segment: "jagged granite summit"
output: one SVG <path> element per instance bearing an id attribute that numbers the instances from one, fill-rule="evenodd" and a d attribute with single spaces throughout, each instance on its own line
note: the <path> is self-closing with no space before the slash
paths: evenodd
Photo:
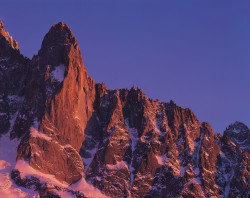
<path id="1" fill-rule="evenodd" d="M 236 122 L 230 125 L 229 126 L 224 132 L 224 134 L 228 136 L 234 143 L 242 149 L 248 151 L 246 152 L 250 153 L 250 129 L 244 124 L 240 122 L 236 121 Z"/>
<path id="2" fill-rule="evenodd" d="M 0 25 L 0 128 L 0 194 L 6 197 L 10 196 L 23 197 L 35 196 L 48 197 L 198 197 L 248 197 L 250 193 L 249 189 L 250 161 L 249 153 L 241 148 L 241 139 L 234 138 L 227 132 L 222 136 L 218 134 L 214 135 L 209 123 L 200 123 L 191 110 L 180 107 L 172 101 L 168 103 L 161 102 L 150 99 L 139 88 L 109 90 L 104 84 L 97 83 L 88 75 L 84 65 L 78 44 L 70 29 L 66 24 L 60 23 L 53 25 L 42 42 L 42 46 L 37 55 L 30 60 L 22 56 L 18 49 L 18 44 L 5 31 L 1 22 Z"/>

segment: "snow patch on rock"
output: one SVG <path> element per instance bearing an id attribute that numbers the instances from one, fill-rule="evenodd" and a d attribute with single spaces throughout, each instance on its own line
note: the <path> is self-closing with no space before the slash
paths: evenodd
<path id="1" fill-rule="evenodd" d="M 30 133 L 32 137 L 44 139 L 48 141 L 51 141 L 53 139 L 45 134 L 39 132 L 33 127 L 30 128 Z"/>
<path id="2" fill-rule="evenodd" d="M 31 178 L 31 176 L 33 176 L 37 178 L 43 183 L 52 183 L 58 186 L 63 187 L 67 187 L 67 183 L 62 183 L 57 180 L 54 175 L 47 174 L 41 173 L 42 172 L 36 170 L 29 165 L 28 162 L 27 162 L 23 160 L 18 160 L 14 168 L 15 169 L 17 169 L 20 173 L 21 178 Z"/>
<path id="3" fill-rule="evenodd" d="M 62 82 L 64 80 L 65 66 L 63 65 L 58 65 L 60 66 L 55 66 L 53 71 L 52 71 L 50 75 L 56 80 L 60 82 Z"/>
<path id="4" fill-rule="evenodd" d="M 130 176 L 130 188 L 131 190 L 134 179 L 134 177 L 133 170 L 134 172 L 134 167 L 132 166 L 134 158 L 134 152 L 136 148 L 136 146 L 139 140 L 138 136 L 138 132 L 137 129 L 133 128 L 130 128 L 129 125 L 129 120 L 127 119 L 126 118 L 125 123 L 126 125 L 130 136 L 131 142 L 132 157 L 131 162 L 129 166 Z"/>
<path id="5" fill-rule="evenodd" d="M 87 158 L 82 157 L 83 162 L 85 166 L 85 168 L 84 172 L 86 172 L 87 171 L 89 166 L 93 160 L 94 157 L 98 149 L 99 148 L 94 147 L 96 148 L 94 148 L 91 150 L 87 150 L 87 152 L 91 155 L 89 156 L 91 157 Z"/>
<path id="6" fill-rule="evenodd" d="M 80 192 L 83 192 L 86 197 L 101 198 L 106 198 L 106 196 L 100 192 L 97 188 L 93 187 L 91 184 L 87 183 L 85 179 L 83 178 L 82 178 L 77 182 L 75 183 L 70 186 L 70 189 L 76 190 Z"/>

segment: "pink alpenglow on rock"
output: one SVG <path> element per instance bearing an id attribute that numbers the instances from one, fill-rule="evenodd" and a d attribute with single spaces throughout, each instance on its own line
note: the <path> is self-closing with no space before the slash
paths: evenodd
<path id="1" fill-rule="evenodd" d="M 180 107 L 172 101 L 166 102 L 150 99 L 139 88 L 109 90 L 104 84 L 96 83 L 87 73 L 77 41 L 68 25 L 60 22 L 52 26 L 45 36 L 40 50 L 31 60 L 20 54 L 17 43 L 5 30 L 0 20 L 0 195 L 4 197 L 63 197 L 88 197 L 92 198 L 103 197 L 214 197 L 249 197 L 250 158 L 249 153 L 249 129 L 242 123 L 237 122 L 227 128 L 223 136 L 219 134 L 214 134 L 209 123 L 201 123 L 190 109 Z"/>

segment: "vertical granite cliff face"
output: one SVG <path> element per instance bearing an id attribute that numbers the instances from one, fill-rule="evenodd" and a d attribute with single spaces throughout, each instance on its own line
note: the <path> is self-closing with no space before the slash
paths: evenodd
<path id="1" fill-rule="evenodd" d="M 13 168 L 12 177 L 16 184 L 28 188 L 35 188 L 42 196 L 63 197 L 62 193 L 66 192 L 77 197 L 85 197 L 93 186 L 101 192 L 97 196 L 122 197 L 247 197 L 249 193 L 249 153 L 243 148 L 241 143 L 234 143 L 233 135 L 227 132 L 222 136 L 214 135 L 209 123 L 200 123 L 191 110 L 180 107 L 172 101 L 166 103 L 150 99 L 138 88 L 110 90 L 103 84 L 95 83 L 93 79 L 89 77 L 83 63 L 81 53 L 76 39 L 67 25 L 63 23 L 54 24 L 45 36 L 40 51 L 30 60 L 23 57 L 19 52 L 17 43 L 5 31 L 0 22 L 0 98 L 0 134 L 9 135 L 12 139 L 20 141 L 17 151 L 16 164 Z M 54 179 L 43 181 L 38 174 L 49 176 Z M 84 181 L 88 181 L 88 188 L 78 188 Z M 55 179 L 65 186 L 53 183 Z M 88 197 L 97 197 L 91 192 Z M 28 174 L 27 169 L 34 172 Z M 249 136 L 245 129 L 244 134 Z M 24 165 L 30 168 L 23 169 Z"/>
<path id="2" fill-rule="evenodd" d="M 37 56 L 32 59 L 32 65 L 37 68 L 39 79 L 43 82 L 41 86 L 37 87 L 38 94 L 42 94 L 40 102 L 43 108 L 39 109 L 35 109 L 38 113 L 37 117 L 33 117 L 33 122 L 30 128 L 30 132 L 25 140 L 25 144 L 21 144 L 18 151 L 18 160 L 23 159 L 28 159 L 30 166 L 44 173 L 53 174 L 59 181 L 65 181 L 70 184 L 82 177 L 84 167 L 79 152 L 84 139 L 84 131 L 88 121 L 92 115 L 95 96 L 95 82 L 88 76 L 82 60 L 80 50 L 75 37 L 73 37 L 72 32 L 66 24 L 60 23 L 53 26 L 46 35 Z"/>

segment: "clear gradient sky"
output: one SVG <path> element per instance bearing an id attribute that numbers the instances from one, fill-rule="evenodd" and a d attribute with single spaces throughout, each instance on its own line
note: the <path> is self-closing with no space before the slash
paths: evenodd
<path id="1" fill-rule="evenodd" d="M 39 50 L 43 37 L 48 31 L 52 24 L 62 21 L 68 24 L 77 38 L 83 57 L 84 62 L 89 74 L 97 82 L 104 82 L 109 89 L 124 88 L 129 88 L 133 85 L 140 87 L 147 96 L 156 99 L 167 102 L 172 98 L 179 106 L 191 108 L 201 122 L 208 121 L 215 132 L 221 132 L 231 123 L 237 120 L 246 123 L 250 128 L 250 0 L 237 1 L 225 0 L 195 0 L 173 0 L 169 1 L 151 0 L 115 0 L 111 1 L 101 0 L 78 1 L 50 0 L 15 0 L 0 0 L 0 18 L 5 24 L 5 29 L 18 41 L 21 53 L 31 58 Z"/>

